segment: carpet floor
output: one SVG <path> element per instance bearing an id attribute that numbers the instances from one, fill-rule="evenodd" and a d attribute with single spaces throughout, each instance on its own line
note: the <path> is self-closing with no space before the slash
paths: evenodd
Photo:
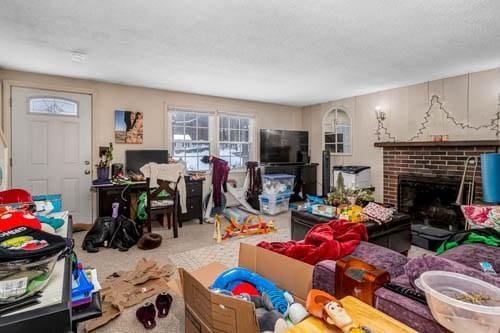
<path id="1" fill-rule="evenodd" d="M 157 225 L 153 224 L 153 232 L 160 234 L 163 238 L 161 246 L 153 250 L 145 251 L 133 246 L 128 252 L 120 252 L 114 249 L 101 248 L 98 253 L 88 253 L 82 250 L 81 245 L 86 232 L 81 232 L 74 234 L 76 252 L 80 261 L 86 266 L 97 268 L 100 281 L 116 271 L 132 270 L 141 257 L 157 261 L 160 266 L 171 262 L 177 267 L 182 267 L 187 270 L 191 271 L 211 262 L 219 262 L 230 267 L 237 266 L 239 243 L 243 242 L 255 244 L 263 240 L 274 241 L 285 241 L 290 239 L 290 213 L 284 213 L 272 218 L 277 228 L 277 232 L 264 235 L 257 235 L 241 238 L 232 238 L 217 244 L 212 237 L 214 229 L 212 224 L 200 224 L 196 221 L 185 222 L 179 230 L 179 237 L 174 239 L 172 231 Z M 148 332 L 176 333 L 184 332 L 184 304 L 181 296 L 174 295 L 174 304 L 167 318 L 158 319 L 156 327 Z M 146 331 L 135 317 L 135 311 L 140 305 L 125 309 L 121 316 L 92 332 L 101 333 L 137 332 Z M 79 325 L 79 332 L 83 331 L 83 325 Z"/>
<path id="2" fill-rule="evenodd" d="M 286 241 L 291 239 L 290 226 L 290 211 L 272 218 L 278 230 L 269 234 L 229 239 L 218 244 L 212 239 L 214 227 L 211 223 L 199 225 L 197 221 L 186 222 L 179 230 L 179 238 L 173 238 L 172 231 L 157 225 L 153 231 L 162 235 L 163 241 L 160 247 L 153 250 L 145 251 L 134 247 L 125 253 L 114 249 L 102 249 L 97 253 L 88 254 L 80 248 L 86 232 L 82 232 L 74 234 L 75 242 L 75 249 L 79 259 L 86 266 L 97 268 L 100 281 L 116 271 L 132 270 L 140 258 L 144 257 L 158 262 L 160 266 L 171 262 L 177 267 L 182 267 L 187 270 L 191 271 L 212 262 L 219 262 L 229 267 L 237 266 L 239 243 L 243 242 L 251 244 L 256 244 L 262 240 L 275 241 Z M 182 297 L 173 294 L 174 301 L 168 318 L 158 319 L 156 327 L 148 332 L 176 333 L 184 332 L 184 306 Z M 146 331 L 135 317 L 135 311 L 140 305 L 123 310 L 122 315 L 94 332 L 101 333 L 136 332 Z M 429 252 L 419 248 L 412 247 L 408 256 L 415 257 Z M 79 332 L 83 330 L 83 325 L 79 325 Z M 154 298 L 150 300 L 154 302 Z"/>

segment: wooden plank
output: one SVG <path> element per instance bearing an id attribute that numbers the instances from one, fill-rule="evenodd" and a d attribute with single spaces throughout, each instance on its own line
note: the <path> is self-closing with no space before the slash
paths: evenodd
<path id="1" fill-rule="evenodd" d="M 358 324 L 369 327 L 375 333 L 418 333 L 418 332 L 391 317 L 372 307 L 352 296 L 347 296 L 340 301 L 355 323 Z"/>

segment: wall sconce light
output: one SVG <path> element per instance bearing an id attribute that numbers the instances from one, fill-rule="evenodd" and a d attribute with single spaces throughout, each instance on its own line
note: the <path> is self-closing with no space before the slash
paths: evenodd
<path id="1" fill-rule="evenodd" d="M 375 109 L 376 119 L 379 121 L 384 121 L 386 118 L 386 113 L 382 110 L 381 106 L 376 106 Z"/>

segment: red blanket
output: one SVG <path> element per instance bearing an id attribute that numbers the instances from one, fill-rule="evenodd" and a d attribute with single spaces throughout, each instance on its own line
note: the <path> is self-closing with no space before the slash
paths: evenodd
<path id="1" fill-rule="evenodd" d="M 367 240 L 368 238 L 366 227 L 363 223 L 353 223 L 343 220 L 333 220 L 327 223 L 318 224 L 309 230 L 303 241 L 273 242 L 260 242 L 257 246 L 294 258 L 313 265 L 323 260 L 335 260 L 351 254 L 355 249 L 361 240 Z"/>

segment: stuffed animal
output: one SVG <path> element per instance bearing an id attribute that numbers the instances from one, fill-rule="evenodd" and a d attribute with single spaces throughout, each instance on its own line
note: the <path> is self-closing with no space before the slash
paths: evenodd
<path id="1" fill-rule="evenodd" d="M 269 331 L 274 332 L 277 320 L 282 319 L 281 313 L 274 309 L 272 302 L 266 293 L 261 296 L 250 296 L 251 301 L 255 304 L 255 311 L 259 326 L 261 332 Z"/>
<path id="2" fill-rule="evenodd" d="M 362 333 L 362 331 L 359 327 L 355 326 L 351 318 L 336 298 L 329 294 L 323 291 L 312 288 L 307 297 L 306 304 L 307 309 L 310 314 L 325 321 L 329 324 L 337 327 L 345 333 Z"/>

